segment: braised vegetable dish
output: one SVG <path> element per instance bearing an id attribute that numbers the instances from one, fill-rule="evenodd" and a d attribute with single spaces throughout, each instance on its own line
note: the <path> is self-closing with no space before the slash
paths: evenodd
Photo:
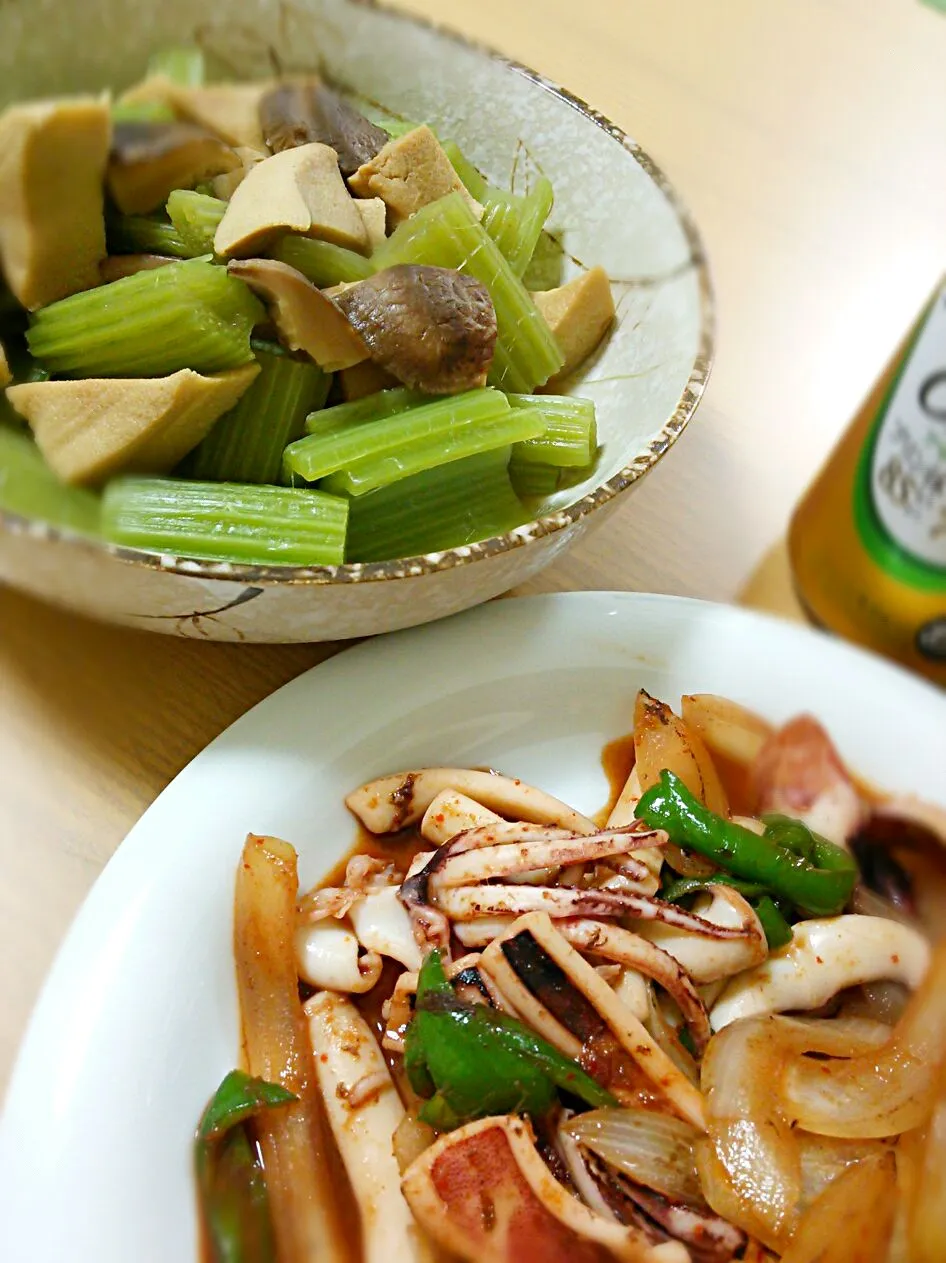
<path id="1" fill-rule="evenodd" d="M 108 94 L 17 103 L 0 115 L 0 508 L 132 548 L 251 565 L 322 565 L 385 560 L 467 544 L 515 529 L 537 515 L 551 495 L 587 480 L 599 458 L 594 403 L 567 393 L 569 380 L 606 336 L 615 314 L 610 284 L 601 267 L 586 269 L 551 290 L 526 285 L 553 203 L 552 185 L 537 169 L 519 194 L 494 186 L 435 124 L 406 120 L 363 106 L 316 77 L 243 83 L 205 83 L 201 53 L 179 48 L 154 57 L 146 78 L 113 101 Z"/>

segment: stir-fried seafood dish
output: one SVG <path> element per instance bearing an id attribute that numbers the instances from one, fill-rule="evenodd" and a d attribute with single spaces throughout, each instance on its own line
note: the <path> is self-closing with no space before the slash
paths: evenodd
<path id="1" fill-rule="evenodd" d="M 946 947 L 934 945 L 946 879 L 946 812 L 908 797 L 882 797 L 855 780 L 817 719 L 804 714 L 777 728 L 732 701 L 712 695 L 685 696 L 679 713 L 641 691 L 610 806 L 596 819 L 512 776 L 476 768 L 426 767 L 384 775 L 350 792 L 345 802 L 361 826 L 359 845 L 328 882 L 299 895 L 293 847 L 275 838 L 248 836 L 235 883 L 235 951 L 246 1066 L 227 1075 L 199 1124 L 196 1146 L 203 1243 L 207 1259 L 348 1260 L 383 1263 L 460 1259 L 488 1263 L 670 1263 L 781 1260 L 785 1263 L 935 1263 L 946 1258 Z"/>

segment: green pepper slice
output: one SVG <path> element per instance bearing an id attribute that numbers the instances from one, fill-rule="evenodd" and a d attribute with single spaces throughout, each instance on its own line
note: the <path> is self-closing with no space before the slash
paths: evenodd
<path id="1" fill-rule="evenodd" d="M 784 899 L 807 916 L 828 916 L 840 913 L 850 897 L 859 872 L 851 854 L 807 829 L 801 821 L 769 820 L 763 836 L 711 812 L 692 795 L 680 778 L 665 768 L 658 781 L 640 798 L 635 815 L 653 828 L 664 829 L 675 843 L 690 847 L 736 877 L 762 886 L 775 898 Z"/>
<path id="2" fill-rule="evenodd" d="M 263 1172 L 246 1123 L 263 1109 L 274 1108 L 296 1099 L 294 1094 L 279 1085 L 234 1070 L 225 1077 L 200 1120 L 195 1143 L 195 1157 L 200 1208 L 212 1263 L 276 1263 L 276 1249 Z"/>
<path id="3" fill-rule="evenodd" d="M 483 1006 L 459 1001 L 446 977 L 439 951 L 432 951 L 425 960 L 419 975 L 415 1012 L 405 1039 L 405 1066 L 413 1089 L 427 1099 L 419 1112 L 420 1118 L 439 1130 L 448 1130 L 479 1117 L 517 1112 L 540 1117 L 550 1109 L 560 1088 L 593 1105 L 615 1104 L 615 1099 L 570 1059 L 515 1018 Z"/>

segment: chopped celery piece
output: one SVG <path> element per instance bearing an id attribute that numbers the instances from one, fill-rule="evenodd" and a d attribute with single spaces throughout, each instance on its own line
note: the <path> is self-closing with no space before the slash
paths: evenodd
<path id="1" fill-rule="evenodd" d="M 517 253 L 520 236 L 521 217 L 519 200 L 513 195 L 490 189 L 488 199 L 484 200 L 484 212 L 480 223 L 508 261 Z"/>
<path id="2" fill-rule="evenodd" d="M 450 140 L 442 141 L 442 146 L 457 175 L 473 198 L 481 202 L 486 198 L 490 187 L 484 176 L 478 170 L 466 157 L 456 142 Z"/>
<path id="3" fill-rule="evenodd" d="M 412 476 L 351 501 L 346 560 L 360 562 L 384 560 L 455 547 L 507 532 L 529 518 L 512 488 L 507 471 L 510 447 L 503 447 L 458 460 Z"/>
<path id="4" fill-rule="evenodd" d="M 264 321 L 265 311 L 243 283 L 205 259 L 193 259 L 142 272 L 55 302 L 33 314 L 27 340 L 31 353 L 44 360 L 52 372 L 84 377 L 107 376 L 160 376 L 185 368 L 210 373 L 237 367 L 253 360 L 249 337 L 253 326 Z"/>
<path id="5" fill-rule="evenodd" d="M 261 371 L 233 409 L 217 421 L 210 433 L 185 460 L 178 472 L 194 479 L 248 483 L 277 483 L 280 476 L 283 452 L 287 444 L 302 434 L 307 413 L 323 404 L 332 379 L 310 361 L 298 360 L 282 353 L 256 350 Z"/>
<path id="6" fill-rule="evenodd" d="M 523 276 L 524 283 L 530 292 L 553 289 L 563 284 L 566 258 L 561 242 L 544 229 L 540 234 L 531 260 Z"/>
<path id="7" fill-rule="evenodd" d="M 484 199 L 483 227 L 499 247 L 517 276 L 522 277 L 528 267 L 553 204 L 553 192 L 551 183 L 545 176 L 538 176 L 532 190 L 524 198 L 489 188 Z"/>
<path id="8" fill-rule="evenodd" d="M 515 446 L 509 466 L 510 479 L 518 495 L 526 499 L 545 497 L 579 484 L 592 475 L 595 469 L 597 452 L 588 465 L 568 467 L 519 460 Z"/>
<path id="9" fill-rule="evenodd" d="M 493 389 L 479 389 L 452 396 L 438 398 L 429 403 L 371 421 L 367 421 L 323 434 L 312 434 L 290 445 L 284 453 L 284 463 L 290 472 L 311 482 L 365 460 L 392 457 L 396 466 L 409 449 L 432 456 L 428 463 L 404 470 L 402 477 L 447 460 L 439 454 L 455 435 L 457 431 L 479 426 L 498 416 L 511 415 L 512 411 L 504 395 Z M 542 426 L 540 421 L 533 429 L 533 435 L 541 432 Z M 505 439 L 484 446 L 501 446 Z M 515 410 L 518 414 L 529 410 Z"/>
<path id="10" fill-rule="evenodd" d="M 430 434 L 420 435 L 413 440 L 402 440 L 396 450 L 371 455 L 351 463 L 323 480 L 321 485 L 325 490 L 359 496 L 427 469 L 501 446 L 518 442 L 542 432 L 543 422 L 540 415 L 527 409 L 510 409 L 503 413 L 474 420 L 457 418 L 447 433 L 441 433 L 436 439 Z M 407 418 L 411 414 L 400 414 L 393 422 Z"/>
<path id="11" fill-rule="evenodd" d="M 314 412 L 306 419 L 305 430 L 308 434 L 325 434 L 338 432 L 356 423 L 375 421 L 403 412 L 410 408 L 430 402 L 430 396 L 406 387 L 395 387 L 374 393 L 361 399 L 341 404 Z"/>
<path id="12" fill-rule="evenodd" d="M 111 117 L 113 123 L 124 122 L 173 122 L 176 116 L 170 106 L 160 101 L 118 101 L 111 106 Z"/>
<path id="13" fill-rule="evenodd" d="M 168 198 L 167 213 L 180 238 L 192 256 L 213 253 L 214 236 L 227 208 L 227 203 L 215 197 L 190 190 L 179 189 L 173 191 Z"/>
<path id="14" fill-rule="evenodd" d="M 528 499 L 549 496 L 558 490 L 562 469 L 550 465 L 522 462 L 514 458 L 509 463 L 509 474 L 512 486 L 519 496 Z"/>
<path id="15" fill-rule="evenodd" d="M 546 428 L 539 437 L 516 445 L 512 455 L 516 463 L 537 463 L 560 467 L 585 467 L 591 463 L 597 446 L 595 407 L 591 399 L 546 395 L 509 395 L 511 407 L 529 407 L 538 410 L 545 419 Z"/>
<path id="16" fill-rule="evenodd" d="M 186 87 L 201 87 L 205 82 L 205 66 L 204 55 L 200 48 L 192 46 L 183 46 L 164 49 L 152 55 L 148 62 L 147 71 L 148 76 L 162 75 L 177 84 Z"/>
<path id="17" fill-rule="evenodd" d="M 488 287 L 497 316 L 498 335 L 489 382 L 506 390 L 528 392 L 543 383 L 563 366 L 563 357 L 549 329 L 530 296 L 494 242 L 479 223 L 459 193 L 454 193 L 422 208 L 399 226 L 373 257 L 377 269 L 400 263 L 428 264 L 458 269 L 477 278 Z"/>
<path id="18" fill-rule="evenodd" d="M 375 267 L 371 260 L 344 247 L 329 242 L 286 234 L 267 252 L 269 256 L 295 268 L 320 288 L 331 287 L 337 284 L 361 281 L 374 273 Z"/>
<path id="19" fill-rule="evenodd" d="M 63 485 L 46 464 L 37 447 L 26 433 L 0 425 L 0 509 L 26 517 L 44 521 L 88 535 L 98 534 L 100 509 L 98 497 L 88 490 Z"/>
<path id="20" fill-rule="evenodd" d="M 161 218 L 115 214 L 107 216 L 107 235 L 109 252 L 113 254 L 150 253 L 179 258 L 188 258 L 192 256 L 192 252 L 182 239 L 175 226 Z"/>
<path id="21" fill-rule="evenodd" d="M 268 486 L 153 478 L 124 477 L 110 482 L 105 489 L 102 505 L 103 533 L 111 540 L 122 545 L 185 556 L 258 565 L 286 564 L 299 565 L 341 564 L 344 556 L 348 506 L 346 499 L 321 492 Z"/>

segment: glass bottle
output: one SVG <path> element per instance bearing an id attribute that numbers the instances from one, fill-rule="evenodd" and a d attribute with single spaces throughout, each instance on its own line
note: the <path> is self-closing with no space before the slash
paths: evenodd
<path id="1" fill-rule="evenodd" d="M 793 515 L 787 543 L 799 598 L 815 621 L 839 634 L 890 657 L 946 686 L 946 281 L 944 277 Z"/>

